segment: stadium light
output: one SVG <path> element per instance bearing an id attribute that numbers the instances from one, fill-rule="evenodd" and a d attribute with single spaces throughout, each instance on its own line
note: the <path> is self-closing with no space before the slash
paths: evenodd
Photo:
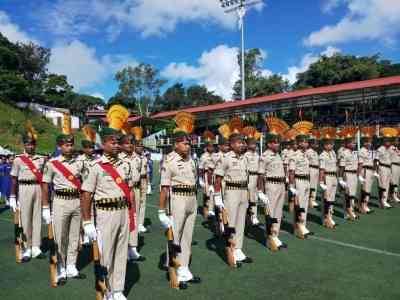
<path id="1" fill-rule="evenodd" d="M 225 13 L 237 12 L 239 21 L 239 29 L 241 29 L 241 82 L 242 86 L 241 91 L 241 100 L 245 100 L 246 97 L 245 92 L 245 73 L 244 50 L 244 19 L 248 7 L 264 2 L 261 0 L 250 1 L 244 0 L 219 0 L 222 8 L 225 9 Z"/>

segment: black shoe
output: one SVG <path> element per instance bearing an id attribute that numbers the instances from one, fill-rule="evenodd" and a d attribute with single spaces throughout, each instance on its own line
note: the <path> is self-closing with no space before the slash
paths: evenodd
<path id="1" fill-rule="evenodd" d="M 30 261 L 31 259 L 31 257 L 22 257 L 21 259 L 21 263 L 26 263 Z"/>
<path id="2" fill-rule="evenodd" d="M 253 259 L 249 257 L 244 258 L 246 259 L 240 261 L 240 263 L 248 263 L 248 264 L 253 262 Z"/>
<path id="3" fill-rule="evenodd" d="M 185 281 L 181 281 L 183 282 L 179 282 L 179 289 L 182 290 L 186 290 L 188 287 L 188 283 Z"/>
<path id="4" fill-rule="evenodd" d="M 71 277 L 69 278 L 76 279 L 86 279 L 86 275 L 82 273 L 79 272 L 78 275 L 74 276 L 75 277 Z"/>
<path id="5" fill-rule="evenodd" d="M 314 232 L 310 232 L 306 234 L 305 235 L 306 239 L 308 236 L 313 236 L 314 234 Z"/>
<path id="6" fill-rule="evenodd" d="M 45 259 L 46 257 L 47 256 L 43 253 L 41 253 L 35 257 L 33 258 L 40 259 Z"/>
<path id="7" fill-rule="evenodd" d="M 64 286 L 66 284 L 67 280 L 66 278 L 60 278 L 57 283 L 58 286 Z"/>
<path id="8" fill-rule="evenodd" d="M 376 212 L 374 211 L 376 210 L 371 209 L 369 209 L 371 210 L 366 213 L 369 214 Z"/>
<path id="9" fill-rule="evenodd" d="M 286 243 L 282 242 L 282 246 L 281 244 L 278 248 L 280 250 L 284 250 L 288 248 L 288 245 Z"/>
<path id="10" fill-rule="evenodd" d="M 198 244 L 198 242 L 196 241 L 192 241 L 191 245 L 193 246 L 197 246 Z"/>
<path id="11" fill-rule="evenodd" d="M 143 256 L 139 256 L 138 258 L 129 260 L 131 262 L 142 262 L 146 260 L 147 259 Z"/>
<path id="12" fill-rule="evenodd" d="M 194 277 L 190 280 L 188 282 L 192 284 L 197 284 L 201 283 L 201 278 L 197 276 L 192 276 Z"/>

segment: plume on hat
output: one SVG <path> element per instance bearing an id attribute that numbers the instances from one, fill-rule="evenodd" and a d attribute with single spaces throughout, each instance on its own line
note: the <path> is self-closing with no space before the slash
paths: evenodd
<path id="1" fill-rule="evenodd" d="M 266 124 L 268 128 L 269 132 L 269 133 L 277 135 L 283 135 L 283 133 L 289 129 L 289 127 L 287 123 L 283 120 L 276 117 L 267 117 L 266 120 Z"/>
<path id="2" fill-rule="evenodd" d="M 238 116 L 236 116 L 232 118 L 229 123 L 229 127 L 231 132 L 231 134 L 236 133 L 241 133 L 243 128 L 243 123 L 240 117 Z"/>
<path id="3" fill-rule="evenodd" d="M 380 129 L 380 132 L 383 137 L 394 138 L 392 137 L 397 137 L 398 135 L 398 130 L 394 128 L 389 127 L 385 127 Z"/>
<path id="4" fill-rule="evenodd" d="M 344 128 L 343 128 L 340 133 L 343 138 L 353 138 L 356 134 L 358 130 L 358 128 L 353 126 L 349 126 Z"/>
<path id="5" fill-rule="evenodd" d="M 292 128 L 288 130 L 283 133 L 283 137 L 285 141 L 292 141 L 296 139 L 296 137 L 301 133 L 294 128 Z"/>
<path id="6" fill-rule="evenodd" d="M 131 128 L 131 133 L 135 136 L 135 140 L 137 141 L 141 141 L 143 137 L 143 131 L 142 127 L 138 126 L 134 126 L 136 127 Z"/>
<path id="7" fill-rule="evenodd" d="M 308 135 L 311 130 L 314 126 L 312 122 L 306 121 L 301 121 L 292 125 L 292 127 L 298 131 L 301 135 Z"/>
<path id="8" fill-rule="evenodd" d="M 29 119 L 26 123 L 26 130 L 27 134 L 32 140 L 36 141 L 38 137 L 38 135 L 32 124 L 32 123 Z"/>
<path id="9" fill-rule="evenodd" d="M 362 137 L 371 138 L 376 134 L 376 128 L 372 126 L 368 126 L 366 127 L 362 127 L 361 130 Z"/>
<path id="10" fill-rule="evenodd" d="M 261 136 L 261 133 L 257 131 L 256 127 L 248 126 L 244 128 L 243 127 L 242 134 L 246 137 L 252 139 L 259 140 Z"/>
<path id="11" fill-rule="evenodd" d="M 229 126 L 228 124 L 224 124 L 222 125 L 218 128 L 218 132 L 222 135 L 224 139 L 229 139 L 230 134 L 231 136 L 231 131 Z"/>
<path id="12" fill-rule="evenodd" d="M 95 143 L 96 139 L 96 131 L 89 125 L 85 125 L 82 129 L 82 131 L 85 137 L 85 139 L 94 143 Z"/>
<path id="13" fill-rule="evenodd" d="M 193 114 L 187 112 L 183 112 L 182 110 L 182 112 L 178 112 L 175 117 L 176 128 L 175 128 L 174 132 L 181 131 L 185 132 L 186 134 L 190 134 L 192 133 L 194 129 L 194 125 L 195 119 Z"/>
<path id="14" fill-rule="evenodd" d="M 63 116 L 63 123 L 62 130 L 63 134 L 68 135 L 70 135 L 72 133 L 71 124 L 71 115 L 68 113 L 64 113 Z"/>
<path id="15" fill-rule="evenodd" d="M 203 139 L 206 141 L 210 142 L 215 140 L 215 136 L 214 133 L 209 130 L 205 130 L 207 131 L 204 131 L 203 135 Z"/>
<path id="16" fill-rule="evenodd" d="M 321 139 L 326 139 L 330 140 L 331 139 L 335 139 L 337 134 L 336 133 L 336 128 L 332 127 L 325 127 L 321 129 Z"/>
<path id="17" fill-rule="evenodd" d="M 121 130 L 126 123 L 129 117 L 129 112 L 124 106 L 120 105 L 114 105 L 109 108 L 109 109 L 106 117 L 109 124 L 109 127 L 116 130 Z"/>

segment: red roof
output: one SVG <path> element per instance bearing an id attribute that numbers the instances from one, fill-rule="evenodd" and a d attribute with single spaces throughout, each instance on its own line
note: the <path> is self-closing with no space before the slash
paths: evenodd
<path id="1" fill-rule="evenodd" d="M 230 101 L 218 104 L 186 108 L 181 110 L 192 113 L 200 113 L 221 110 L 241 107 L 243 106 L 254 105 L 263 103 L 283 100 L 293 98 L 297 98 L 301 97 L 335 93 L 374 87 L 381 87 L 400 84 L 400 76 L 394 76 L 392 77 L 380 78 L 376 79 L 354 82 L 335 85 L 301 90 L 297 91 L 283 93 L 237 101 Z M 165 111 L 152 115 L 151 118 L 158 119 L 166 118 L 175 116 L 178 111 Z"/>

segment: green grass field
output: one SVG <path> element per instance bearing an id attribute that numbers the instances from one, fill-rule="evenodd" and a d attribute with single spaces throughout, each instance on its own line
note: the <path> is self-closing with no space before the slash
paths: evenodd
<path id="1" fill-rule="evenodd" d="M 158 193 L 154 193 L 148 201 L 147 217 L 151 220 L 151 232 L 143 235 L 144 242 L 140 252 L 148 259 L 141 264 L 129 264 L 127 268 L 126 291 L 129 299 L 284 299 L 308 300 L 315 299 L 369 299 L 373 300 L 400 299 L 400 286 L 397 285 L 400 278 L 400 241 L 399 237 L 400 219 L 400 207 L 389 210 L 378 210 L 376 199 L 373 200 L 374 213 L 352 223 L 345 222 L 342 218 L 342 206 L 338 197 L 336 222 L 340 224 L 334 231 L 329 231 L 318 224 L 320 212 L 316 210 L 311 210 L 309 226 L 315 233 L 314 237 L 304 241 L 297 239 L 289 232 L 283 232 L 281 238 L 290 245 L 287 251 L 272 253 L 254 238 L 245 238 L 244 252 L 254 259 L 254 263 L 238 269 L 230 269 L 215 251 L 215 243 L 210 232 L 202 226 L 202 217 L 198 216 L 194 237 L 198 244 L 193 247 L 193 257 L 191 271 L 202 278 L 202 284 L 190 286 L 188 290 L 182 291 L 171 290 L 168 285 L 165 272 L 159 269 L 160 254 L 165 250 L 165 241 L 157 216 L 157 201 Z M 63 287 L 53 289 L 49 287 L 49 266 L 47 260 L 33 260 L 26 264 L 16 265 L 14 251 L 12 215 L 4 209 L 0 214 L 0 300 L 41 299 L 95 299 L 94 286 L 93 265 L 86 262 L 87 253 L 81 256 L 83 272 L 88 278 L 84 280 L 71 280 Z M 291 223 L 293 217 L 286 215 L 286 222 Z"/>

